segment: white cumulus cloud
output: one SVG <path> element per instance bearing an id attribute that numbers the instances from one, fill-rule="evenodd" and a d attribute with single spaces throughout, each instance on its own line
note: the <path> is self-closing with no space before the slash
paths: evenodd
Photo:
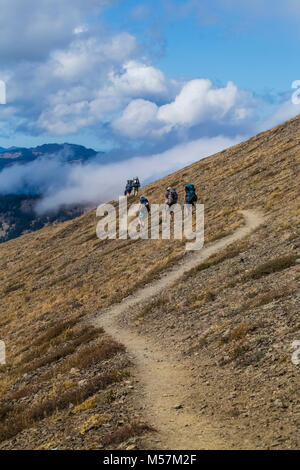
<path id="1" fill-rule="evenodd" d="M 205 121 L 213 121 L 220 122 L 225 119 L 232 122 L 244 119 L 251 114 L 251 110 L 254 104 L 254 100 L 251 94 L 238 90 L 237 86 L 232 82 L 228 82 L 227 86 L 223 88 L 215 88 L 210 80 L 206 79 L 196 79 L 188 82 L 184 85 L 175 100 L 159 107 L 154 103 L 143 100 L 135 100 L 128 104 L 121 116 L 113 121 L 112 125 L 114 129 L 127 137 L 136 138 L 151 136 L 155 137 L 170 132 L 173 128 L 190 127 L 200 124 Z"/>
<path id="2" fill-rule="evenodd" d="M 168 83 L 163 73 L 158 69 L 152 66 L 136 61 L 130 61 L 124 65 L 122 74 L 115 74 L 112 78 L 112 83 L 116 90 L 122 93 L 132 96 L 150 94 L 159 95 L 168 93 Z"/>

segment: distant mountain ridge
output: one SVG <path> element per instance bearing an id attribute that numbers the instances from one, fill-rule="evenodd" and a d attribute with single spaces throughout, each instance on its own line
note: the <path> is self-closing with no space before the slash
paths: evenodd
<path id="1" fill-rule="evenodd" d="M 18 147 L 11 147 L 7 149 L 0 147 L 0 171 L 7 167 L 17 164 L 25 164 L 35 160 L 38 158 L 47 157 L 61 153 L 63 158 L 70 163 L 75 162 L 83 162 L 95 157 L 104 152 L 98 152 L 93 149 L 84 147 L 85 146 L 66 143 L 62 144 L 52 143 L 50 144 L 45 144 L 35 147 L 30 148 Z"/>

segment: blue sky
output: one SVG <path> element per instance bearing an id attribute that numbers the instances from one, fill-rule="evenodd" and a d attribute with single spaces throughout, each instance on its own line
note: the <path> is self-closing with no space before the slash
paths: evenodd
<path id="1" fill-rule="evenodd" d="M 273 125 L 296 114 L 299 109 L 288 104 L 291 96 L 291 83 L 300 77 L 298 62 L 300 3 L 296 0 L 253 1 L 223 0 L 166 0 L 147 2 L 132 0 L 76 0 L 71 4 L 65 0 L 0 0 L 2 14 L 0 21 L 0 78 L 7 83 L 7 105 L 0 105 L 0 146 L 31 146 L 46 142 L 71 142 L 93 147 L 97 149 L 149 154 L 181 143 L 185 140 L 218 135 L 233 136 L 237 135 L 250 136 L 269 125 Z M 181 115 L 174 118 L 175 107 L 167 112 L 159 108 L 175 101 L 187 82 L 210 79 L 212 89 L 224 89 L 228 99 L 230 91 L 225 89 L 230 81 L 236 86 L 236 95 L 226 110 L 223 105 L 212 110 L 209 104 L 200 103 L 199 89 L 194 90 L 190 100 L 198 100 L 201 109 L 191 122 Z M 146 87 L 133 85 L 137 73 L 141 81 L 150 79 Z M 146 122 L 134 129 L 134 121 L 147 116 Z M 131 64 L 131 75 L 128 80 L 128 65 Z M 141 66 L 149 68 L 141 74 Z M 124 84 L 127 79 L 127 90 Z"/>
<path id="2" fill-rule="evenodd" d="M 289 90 L 290 84 L 299 74 L 297 59 L 300 35 L 299 31 L 300 5 L 293 10 L 284 1 L 278 2 L 262 1 L 259 8 L 251 7 L 251 2 L 227 2 L 228 6 L 225 9 L 226 2 L 213 1 L 207 2 L 190 2 L 182 0 L 170 2 L 142 2 L 134 0 L 119 2 L 117 8 L 109 9 L 105 14 L 105 19 L 116 30 L 126 29 L 134 34 L 143 42 L 147 35 L 147 40 L 151 41 L 151 34 L 161 36 L 161 57 L 156 59 L 156 63 L 167 75 L 177 78 L 207 77 L 218 83 L 224 83 L 231 79 L 240 87 L 250 89 L 259 94 L 272 93 L 281 93 Z M 188 3 L 198 5 L 207 5 L 203 8 L 187 7 Z M 185 14 L 179 10 L 176 15 L 176 8 L 186 6 Z M 238 4 L 245 4 L 241 8 Z"/>

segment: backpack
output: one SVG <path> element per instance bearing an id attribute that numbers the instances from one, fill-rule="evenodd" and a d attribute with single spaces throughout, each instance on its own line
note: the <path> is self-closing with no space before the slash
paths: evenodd
<path id="1" fill-rule="evenodd" d="M 150 212 L 150 207 L 148 199 L 144 197 L 143 196 L 140 200 L 142 205 L 144 205 L 147 209 L 148 212 Z"/>
<path id="2" fill-rule="evenodd" d="M 177 203 L 178 197 L 178 195 L 176 191 L 174 190 L 167 192 L 167 200 L 168 200 L 167 204 L 170 206 Z"/>
<path id="3" fill-rule="evenodd" d="M 126 185 L 124 194 L 125 196 L 131 193 L 132 189 L 132 184 L 131 180 L 127 180 L 127 184 Z"/>
<path id="4" fill-rule="evenodd" d="M 186 202 L 189 204 L 191 204 L 197 201 L 198 200 L 197 196 L 195 192 L 195 188 L 193 184 L 188 184 L 185 186 L 186 198 Z"/>
<path id="5" fill-rule="evenodd" d="M 134 178 L 132 185 L 134 187 L 140 187 L 140 183 L 138 178 Z"/>

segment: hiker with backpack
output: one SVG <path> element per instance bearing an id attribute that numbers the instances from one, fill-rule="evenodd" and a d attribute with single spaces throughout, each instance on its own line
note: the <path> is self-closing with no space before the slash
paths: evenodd
<path id="1" fill-rule="evenodd" d="M 133 195 L 136 196 L 138 195 L 139 189 L 141 185 L 140 184 L 139 178 L 137 177 L 136 176 L 133 180 L 132 185 L 133 191 Z"/>
<path id="2" fill-rule="evenodd" d="M 185 209 L 187 213 L 192 213 L 193 207 L 195 207 L 195 203 L 197 202 L 198 198 L 195 191 L 195 187 L 194 184 L 186 184 L 185 189 Z"/>
<path id="3" fill-rule="evenodd" d="M 164 218 L 166 221 L 167 215 L 169 212 L 171 215 L 172 220 L 174 216 L 173 210 L 172 212 L 171 210 L 172 206 L 176 204 L 177 204 L 178 199 L 178 195 L 175 189 L 171 187 L 168 187 L 167 190 L 165 197 L 165 213 Z"/>
<path id="4" fill-rule="evenodd" d="M 127 195 L 130 196 L 132 191 L 132 187 L 133 181 L 131 180 L 127 180 L 127 183 L 125 189 L 124 195 L 127 196 Z"/>
<path id="5" fill-rule="evenodd" d="M 142 196 L 140 198 L 139 217 L 139 221 L 141 229 L 141 230 L 145 229 L 145 222 L 147 219 L 150 212 L 150 205 L 148 199 Z"/>

